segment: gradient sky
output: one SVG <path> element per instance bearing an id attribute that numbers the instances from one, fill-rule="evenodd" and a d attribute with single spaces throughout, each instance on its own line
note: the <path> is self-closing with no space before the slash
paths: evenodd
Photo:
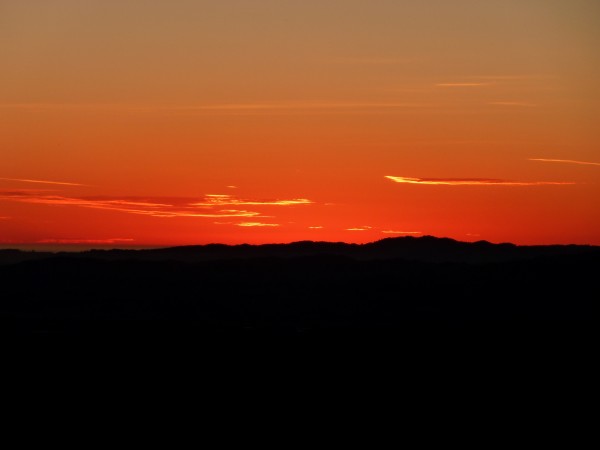
<path id="1" fill-rule="evenodd" d="M 579 243 L 600 245 L 600 1 L 594 0 L 75 0 L 0 0 L 0 246 L 129 246 L 322 240 L 364 242 L 401 235 L 437 235 L 468 241 L 484 240 L 525 244 Z"/>

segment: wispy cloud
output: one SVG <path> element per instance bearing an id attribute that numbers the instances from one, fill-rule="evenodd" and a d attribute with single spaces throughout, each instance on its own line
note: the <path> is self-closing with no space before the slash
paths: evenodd
<path id="1" fill-rule="evenodd" d="M 349 231 L 367 231 L 373 228 L 370 226 L 360 226 L 362 227 L 358 227 L 348 228 L 345 230 Z"/>
<path id="2" fill-rule="evenodd" d="M 241 223 L 235 224 L 240 227 L 277 227 L 281 225 L 277 224 L 271 223 L 251 222 L 243 222 Z"/>
<path id="3" fill-rule="evenodd" d="M 4 200 L 58 206 L 69 206 L 109 210 L 159 217 L 205 217 L 210 218 L 233 217 L 266 217 L 259 212 L 230 207 L 245 206 L 285 206 L 308 205 L 313 203 L 310 199 L 270 200 L 241 199 L 225 194 L 209 194 L 201 199 L 196 198 L 158 197 L 104 197 L 98 196 L 76 197 L 52 194 L 45 191 L 16 189 L 0 191 L 0 200 Z"/>
<path id="4" fill-rule="evenodd" d="M 227 194 L 207 194 L 204 201 L 192 203 L 191 206 L 205 207 L 226 206 L 237 206 L 241 205 L 248 206 L 248 205 L 255 206 L 283 206 L 306 205 L 314 203 L 307 199 L 299 198 L 301 199 L 281 200 L 257 200 L 239 199 Z"/>
<path id="5" fill-rule="evenodd" d="M 229 196 L 214 194 L 201 200 L 189 198 L 166 198 L 162 197 L 154 198 L 130 197 L 77 197 L 49 194 L 43 191 L 17 190 L 0 191 L 0 200 L 51 206 L 76 207 L 105 210 L 163 218 L 190 217 L 202 218 L 269 217 L 260 212 L 237 208 L 231 208 L 231 206 L 247 205 L 266 206 L 287 206 L 312 204 L 311 200 L 305 199 L 264 201 L 242 200 Z"/>
<path id="6" fill-rule="evenodd" d="M 310 226 L 307 228 L 315 230 L 318 229 L 322 229 L 325 227 L 321 226 Z"/>
<path id="7" fill-rule="evenodd" d="M 121 211 L 144 215 L 148 215 L 153 217 L 168 218 L 186 217 L 195 218 L 220 218 L 243 217 L 267 217 L 258 212 L 242 210 L 221 210 L 213 212 L 195 212 L 187 210 L 159 211 L 129 210 L 121 210 Z"/>
<path id="8" fill-rule="evenodd" d="M 386 230 L 381 232 L 384 234 L 404 235 L 415 235 L 422 234 L 422 232 L 416 231 L 400 231 Z"/>
<path id="9" fill-rule="evenodd" d="M 24 183 L 47 184 L 51 185 L 74 186 L 88 186 L 83 184 L 78 183 L 66 182 L 53 181 L 45 180 L 25 179 L 13 178 L 8 178 L 0 177 L 0 180 L 7 181 L 19 182 Z"/>
<path id="10" fill-rule="evenodd" d="M 397 183 L 424 185 L 436 185 L 459 186 L 529 186 L 552 185 L 572 185 L 576 183 L 570 182 L 536 181 L 532 182 L 513 181 L 498 179 L 476 178 L 420 178 L 393 176 L 385 176 L 385 177 Z"/>
<path id="11" fill-rule="evenodd" d="M 556 163 L 576 164 L 581 165 L 585 165 L 600 166 L 600 163 L 594 162 L 589 162 L 573 160 L 553 159 L 533 158 L 528 159 L 531 161 L 551 162 Z"/>
<path id="12" fill-rule="evenodd" d="M 514 88 L 525 84 L 531 88 L 534 82 L 537 88 L 545 84 L 542 80 L 554 78 L 549 76 L 522 74 L 520 75 L 483 75 L 465 76 L 458 80 L 445 82 L 439 82 L 434 84 L 435 87 L 446 88 L 474 88 L 494 86 L 500 88 Z M 529 106 L 528 102 L 514 101 L 500 101 L 489 104 L 494 104 L 508 106 Z"/>

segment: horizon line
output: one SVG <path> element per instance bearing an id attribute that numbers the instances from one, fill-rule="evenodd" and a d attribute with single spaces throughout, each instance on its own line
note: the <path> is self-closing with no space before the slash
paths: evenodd
<path id="1" fill-rule="evenodd" d="M 82 253 L 96 250 L 103 251 L 123 250 L 127 251 L 144 250 L 154 250 L 212 246 L 239 247 L 245 246 L 256 247 L 276 245 L 282 246 L 302 243 L 323 244 L 341 244 L 351 246 L 363 246 L 385 241 L 402 239 L 407 240 L 413 240 L 431 239 L 451 241 L 468 244 L 486 243 L 493 245 L 509 245 L 519 247 L 577 246 L 582 247 L 600 247 L 600 244 L 577 244 L 571 243 L 565 244 L 555 243 L 533 244 L 519 244 L 512 242 L 493 242 L 485 239 L 471 240 L 462 240 L 446 236 L 424 235 L 412 235 L 390 236 L 362 243 L 341 241 L 330 241 L 306 239 L 282 242 L 253 243 L 236 243 L 230 244 L 219 242 L 212 242 L 201 244 L 179 244 L 175 245 L 147 244 L 139 244 L 123 239 L 124 245 L 108 247 L 109 243 L 102 245 L 96 240 L 94 247 L 94 242 L 86 242 L 77 243 L 72 240 L 65 240 L 53 243 L 49 240 L 27 243 L 0 243 L 0 251 L 14 250 L 26 252 L 61 253 Z M 48 248 L 52 247 L 57 250 L 43 249 L 44 247 Z M 130 244 L 125 244 L 126 240 Z M 72 241 L 67 243 L 63 241 Z"/>

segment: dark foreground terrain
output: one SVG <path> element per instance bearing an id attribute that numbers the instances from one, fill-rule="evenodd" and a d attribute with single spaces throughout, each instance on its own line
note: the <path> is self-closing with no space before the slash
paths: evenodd
<path id="1" fill-rule="evenodd" d="M 596 304 L 600 298 L 600 248 L 583 246 L 519 247 L 508 244 L 468 243 L 426 237 L 389 239 L 366 245 L 315 243 L 263 246 L 204 246 L 142 251 L 94 251 L 75 254 L 62 254 L 0 251 L 0 323 L 4 333 L 60 333 L 93 334 L 161 332 L 200 335 L 250 335 L 254 334 L 308 336 L 333 335 L 401 335 L 407 331 L 473 328 L 558 327 L 574 330 L 585 328 L 587 321 L 595 319 Z"/>

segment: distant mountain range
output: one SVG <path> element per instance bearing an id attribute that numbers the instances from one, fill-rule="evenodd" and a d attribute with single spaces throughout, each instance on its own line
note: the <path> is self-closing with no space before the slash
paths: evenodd
<path id="1" fill-rule="evenodd" d="M 494 244 L 484 241 L 471 243 L 457 241 L 452 239 L 425 236 L 423 237 L 403 237 L 389 238 L 366 244 L 351 244 L 339 242 L 323 242 L 303 241 L 286 244 L 240 245 L 213 244 L 141 250 L 126 250 L 118 249 L 77 252 L 45 252 L 25 251 L 10 249 L 0 250 L 0 264 L 4 265 L 51 258 L 80 258 L 110 261 L 166 261 L 189 262 L 223 261 L 262 258 L 295 258 L 321 256 L 338 256 L 360 261 L 385 260 L 400 260 L 441 263 L 447 262 L 464 263 L 508 262 L 542 257 L 591 254 L 600 254 L 600 247 L 584 245 L 562 245 L 518 246 L 510 243 Z"/>
<path id="2" fill-rule="evenodd" d="M 494 335 L 502 339 L 526 321 L 525 334 L 534 338 L 556 332 L 573 336 L 589 328 L 578 323 L 595 319 L 600 290 L 600 246 L 521 246 L 483 242 L 468 243 L 425 236 L 391 238 L 363 245 L 319 242 L 261 245 L 207 245 L 145 250 L 95 250 L 78 253 L 27 252 L 15 250 L 0 250 L 0 334 L 63 333 L 100 335 L 123 334 L 131 336 L 185 334 L 190 337 L 268 335 L 325 336 L 357 336 L 361 342 L 373 336 L 384 336 L 385 342 L 414 340 L 414 336 L 429 336 L 441 343 L 453 329 L 464 329 L 467 336 L 478 336 L 496 322 Z M 575 346 L 588 340 L 587 335 L 577 339 Z"/>

